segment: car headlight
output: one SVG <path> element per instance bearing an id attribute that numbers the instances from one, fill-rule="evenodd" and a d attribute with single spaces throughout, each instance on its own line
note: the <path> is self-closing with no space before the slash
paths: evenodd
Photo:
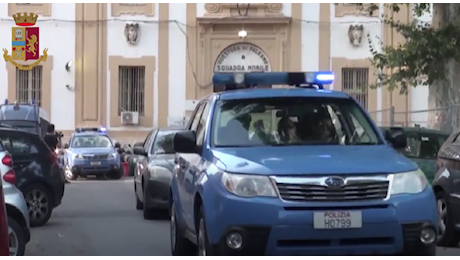
<path id="1" fill-rule="evenodd" d="M 83 156 L 80 154 L 76 154 L 75 157 L 75 159 L 83 159 Z"/>
<path id="2" fill-rule="evenodd" d="M 113 154 L 109 154 L 107 158 L 110 159 L 115 159 L 117 155 L 117 153 L 111 153 Z"/>
<path id="3" fill-rule="evenodd" d="M 232 174 L 224 172 L 221 180 L 224 187 L 231 193 L 238 196 L 245 197 L 255 197 L 259 196 L 268 197 L 278 197 L 276 190 L 268 176 L 247 175 L 241 174 Z"/>
<path id="4" fill-rule="evenodd" d="M 398 173 L 389 175 L 391 179 L 392 178 L 390 190 L 390 195 L 405 194 L 414 194 L 422 192 L 428 185 L 428 181 L 424 173 L 419 168 L 417 170 L 409 172 Z"/>

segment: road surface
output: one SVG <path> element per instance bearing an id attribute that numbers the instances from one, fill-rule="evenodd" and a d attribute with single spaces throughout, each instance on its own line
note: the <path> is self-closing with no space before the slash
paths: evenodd
<path id="1" fill-rule="evenodd" d="M 55 210 L 49 223 L 43 227 L 32 229 L 32 238 L 26 249 L 26 255 L 31 256 L 138 256 L 170 256 L 170 247 L 169 222 L 167 216 L 162 220 L 148 221 L 143 219 L 142 212 L 135 209 L 135 204 L 132 178 L 122 180 L 79 180 L 67 185 L 62 205 Z M 460 255 L 460 248 L 451 249 L 438 248 L 438 255 Z"/>

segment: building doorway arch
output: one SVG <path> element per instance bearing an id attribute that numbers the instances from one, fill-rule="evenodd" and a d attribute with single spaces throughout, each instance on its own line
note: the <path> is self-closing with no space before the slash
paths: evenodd
<path id="1" fill-rule="evenodd" d="M 240 43 L 242 42 L 232 44 L 227 47 L 218 55 L 213 67 L 214 73 L 235 73 L 242 72 L 240 73 L 257 72 L 271 72 L 272 70 L 271 63 L 268 55 L 261 48 L 254 44 L 250 43 Z"/>

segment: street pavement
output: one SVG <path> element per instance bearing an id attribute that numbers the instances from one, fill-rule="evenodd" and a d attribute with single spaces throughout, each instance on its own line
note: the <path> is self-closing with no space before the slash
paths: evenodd
<path id="1" fill-rule="evenodd" d="M 166 215 L 164 220 L 148 221 L 143 219 L 142 212 L 135 209 L 134 185 L 132 177 L 124 180 L 78 180 L 66 185 L 65 193 L 62 204 L 55 210 L 48 224 L 42 227 L 32 229 L 31 239 L 26 248 L 26 256 L 87 256 L 91 255 L 98 256 L 144 256 L 148 255 L 165 256 L 170 255 L 170 246 L 169 223 Z"/>
<path id="2" fill-rule="evenodd" d="M 26 255 L 31 256 L 165 256 L 170 255 L 170 246 L 169 223 L 166 213 L 163 220 L 148 221 L 143 219 L 142 212 L 135 209 L 135 204 L 132 177 L 119 180 L 79 180 L 67 185 L 62 205 L 55 210 L 48 224 L 42 227 L 32 229 L 32 237 L 26 248 Z M 460 255 L 460 248 L 438 248 L 438 255 Z"/>

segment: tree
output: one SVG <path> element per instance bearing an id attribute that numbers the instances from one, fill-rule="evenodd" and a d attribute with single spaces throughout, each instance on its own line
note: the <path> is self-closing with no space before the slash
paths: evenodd
<path id="1" fill-rule="evenodd" d="M 428 101 L 429 109 L 439 109 L 429 115 L 429 127 L 450 131 L 454 128 L 460 126 L 460 4 L 450 3 L 433 3 L 432 24 L 421 22 L 418 18 L 430 11 L 431 5 L 426 3 L 411 4 L 414 11 L 414 20 L 409 24 L 403 24 L 383 15 L 383 21 L 388 24 L 404 37 L 406 41 L 398 46 L 382 46 L 382 52 L 377 52 L 370 40 L 372 57 L 371 62 L 378 70 L 377 82 L 370 87 L 384 86 L 392 90 L 399 87 L 401 93 L 407 93 L 407 89 L 412 86 L 423 85 L 429 85 L 429 96 Z M 389 10 L 397 13 L 403 4 L 386 4 Z M 371 13 L 378 9 L 378 4 L 371 4 L 365 8 Z M 357 4 L 359 8 L 364 8 L 364 4 Z"/>

